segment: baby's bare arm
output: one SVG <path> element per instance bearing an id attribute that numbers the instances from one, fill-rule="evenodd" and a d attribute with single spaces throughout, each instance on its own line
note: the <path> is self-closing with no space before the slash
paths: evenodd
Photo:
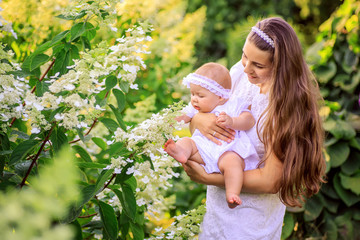
<path id="1" fill-rule="evenodd" d="M 184 114 L 184 115 L 179 116 L 174 119 L 179 122 L 184 121 L 185 123 L 189 123 L 191 120 L 192 119 L 188 116 Z"/>
<path id="2" fill-rule="evenodd" d="M 223 127 L 230 128 L 236 130 L 241 130 L 245 131 L 250 129 L 254 126 L 255 122 L 255 120 L 253 116 L 250 112 L 243 112 L 237 117 L 231 117 L 224 112 L 221 112 L 217 118 L 217 124 Z"/>

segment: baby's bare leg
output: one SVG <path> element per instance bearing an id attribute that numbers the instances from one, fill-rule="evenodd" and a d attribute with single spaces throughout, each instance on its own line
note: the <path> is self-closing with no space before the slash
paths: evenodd
<path id="1" fill-rule="evenodd" d="M 165 151 L 176 160 L 180 162 L 181 163 L 185 163 L 190 159 L 198 163 L 203 164 L 203 161 L 193 140 L 189 138 L 185 137 L 175 143 L 172 139 L 170 139 L 165 143 L 164 148 Z"/>
<path id="2" fill-rule="evenodd" d="M 234 208 L 242 203 L 240 198 L 240 194 L 243 182 L 243 172 L 245 165 L 243 159 L 239 155 L 234 152 L 225 152 L 219 159 L 218 165 L 220 170 L 224 175 L 225 181 L 226 197 L 228 204 L 230 208 Z"/>

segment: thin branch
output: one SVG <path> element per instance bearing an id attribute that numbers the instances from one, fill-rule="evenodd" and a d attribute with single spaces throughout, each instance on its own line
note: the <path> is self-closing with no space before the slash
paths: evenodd
<path id="1" fill-rule="evenodd" d="M 49 141 L 50 136 L 53 130 L 56 125 L 55 122 L 50 130 L 48 134 L 44 140 L 41 146 L 36 155 L 33 159 L 25 176 L 20 184 L 20 188 L 22 188 L 24 186 L 27 179 L 32 169 L 40 155 L 42 151 L 45 146 L 46 142 Z"/>
<path id="2" fill-rule="evenodd" d="M 96 124 L 98 120 L 98 118 L 95 118 L 90 128 L 84 135 L 85 136 L 87 136 L 89 134 Z M 81 140 L 80 138 L 69 142 L 69 144 L 75 143 Z"/>
<path id="3" fill-rule="evenodd" d="M 105 184 L 103 189 L 106 189 L 112 181 L 116 176 L 117 174 L 114 173 L 109 181 Z"/>
<path id="4" fill-rule="evenodd" d="M 95 214 L 92 214 L 84 216 L 78 216 L 78 218 L 89 218 L 93 216 L 97 215 L 97 213 L 93 213 Z"/>
<path id="5" fill-rule="evenodd" d="M 53 60 L 49 66 L 39 80 L 40 83 L 44 78 L 45 78 L 47 74 L 53 66 L 55 62 L 56 59 L 53 59 Z M 35 85 L 32 90 L 31 93 L 34 93 L 36 89 L 36 85 Z"/>

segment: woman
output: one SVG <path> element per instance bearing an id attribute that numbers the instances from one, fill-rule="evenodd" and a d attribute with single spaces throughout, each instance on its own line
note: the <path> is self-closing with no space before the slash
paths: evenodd
<path id="1" fill-rule="evenodd" d="M 247 132 L 261 160 L 257 166 L 245 164 L 243 188 L 241 195 L 242 204 L 234 209 L 228 209 L 225 199 L 224 178 L 219 174 L 206 174 L 202 167 L 192 161 L 183 164 L 185 170 L 192 180 L 208 185 L 207 192 L 207 211 L 202 226 L 202 232 L 199 238 L 204 240 L 219 239 L 280 239 L 285 209 L 285 205 L 294 206 L 300 206 L 303 202 L 303 196 L 307 198 L 318 192 L 325 173 L 325 162 L 322 154 L 323 134 L 318 109 L 319 89 L 305 62 L 300 43 L 293 29 L 287 22 L 280 18 L 269 18 L 258 22 L 249 34 L 243 49 L 242 60 L 233 66 L 230 72 L 233 83 L 233 93 L 248 99 L 251 104 L 251 110 L 257 122 L 256 126 Z M 233 139 L 231 130 L 221 128 L 215 124 L 216 116 L 208 114 L 197 114 L 191 121 L 191 130 L 197 129 L 204 135 L 215 142 L 219 143 L 218 139 L 226 140 Z"/>

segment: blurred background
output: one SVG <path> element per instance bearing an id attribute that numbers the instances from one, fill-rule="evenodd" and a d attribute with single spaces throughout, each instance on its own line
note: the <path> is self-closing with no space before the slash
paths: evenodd
<path id="1" fill-rule="evenodd" d="M 219 62 L 229 68 L 241 58 L 243 44 L 250 29 L 259 19 L 271 16 L 280 16 L 291 24 L 299 36 L 307 62 L 318 80 L 325 103 L 321 110 L 327 135 L 324 153 L 327 163 L 327 183 L 323 185 L 319 194 L 308 200 L 302 209 L 288 209 L 285 218 L 282 239 L 360 239 L 360 112 L 359 103 L 360 81 L 359 61 L 360 55 L 360 31 L 359 27 L 360 1 L 348 0 L 219 0 L 133 0 L 123 2 L 118 9 L 118 18 L 115 28 L 124 29 L 133 22 L 145 20 L 153 26 L 152 41 L 150 48 L 151 53 L 145 59 L 146 68 L 139 73 L 136 82 L 139 90 L 130 89 L 126 99 L 124 119 L 128 124 L 140 123 L 162 109 L 181 100 L 189 100 L 188 91 L 181 86 L 182 78 L 204 63 L 210 61 Z M 12 22 L 17 39 L 10 34 L 0 35 L 1 41 L 14 51 L 16 61 L 21 62 L 40 45 L 50 40 L 60 32 L 70 27 L 68 21 L 56 17 L 59 10 L 68 4 L 68 0 L 3 0 L 0 4 L 2 17 Z M 164 193 L 170 209 L 161 217 L 161 221 L 155 220 L 149 223 L 149 228 L 169 226 L 173 221 L 172 217 L 202 205 L 205 201 L 205 187 L 190 181 L 180 168 L 176 168 L 181 177 L 173 180 L 174 187 Z M 106 39 L 113 42 L 115 35 L 119 33 L 99 29 L 98 33 L 92 41 L 97 42 Z M 181 136 L 187 136 L 189 131 L 184 130 L 177 132 Z"/>

